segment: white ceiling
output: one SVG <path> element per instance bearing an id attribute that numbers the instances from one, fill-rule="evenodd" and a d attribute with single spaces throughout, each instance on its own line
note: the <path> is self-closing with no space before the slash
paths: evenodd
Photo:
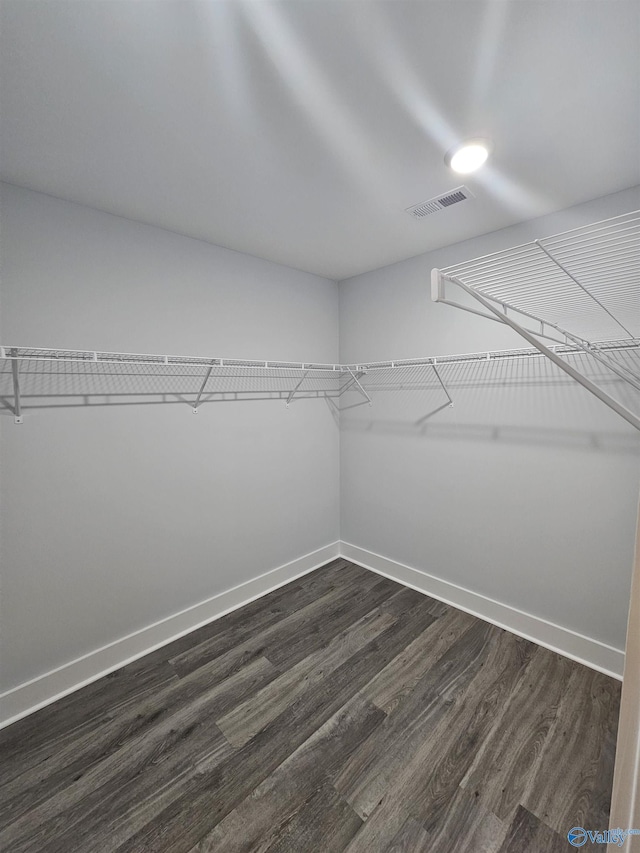
<path id="1" fill-rule="evenodd" d="M 488 2 L 481 0 L 306 0 L 238 2 L 47 0 L 2 0 L 2 179 L 335 279 L 342 278 L 640 183 L 640 3 L 635 0 L 528 0 Z M 446 149 L 468 135 L 490 136 L 495 145 L 492 161 L 475 177 L 455 176 L 442 162 Z M 418 222 L 403 209 L 465 183 L 477 197 Z"/>

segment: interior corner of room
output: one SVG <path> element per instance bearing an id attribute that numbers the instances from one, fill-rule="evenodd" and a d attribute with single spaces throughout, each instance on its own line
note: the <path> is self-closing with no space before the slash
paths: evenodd
<path id="1" fill-rule="evenodd" d="M 3 0 L 3 162 L 0 174 L 0 389 L 0 729 L 291 582 L 300 582 L 339 557 L 618 680 L 633 698 L 638 627 L 627 635 L 640 497 L 640 134 L 637 4 L 594 2 L 581 18 L 573 3 L 392 4 L 182 3 L 120 4 L 121 20 L 111 4 Z M 457 142 L 486 138 L 488 163 L 475 175 L 451 173 Z M 450 79 L 441 73 L 445 47 L 457 33 L 465 46 Z M 430 14 L 439 39 L 423 52 L 420 38 Z M 618 780 L 618 815 L 638 807 Z M 611 83 L 590 63 L 596 49 L 604 51 Z M 628 710 L 624 732 L 638 731 L 637 713 Z M 569 107 L 561 91 L 573 86 Z"/>

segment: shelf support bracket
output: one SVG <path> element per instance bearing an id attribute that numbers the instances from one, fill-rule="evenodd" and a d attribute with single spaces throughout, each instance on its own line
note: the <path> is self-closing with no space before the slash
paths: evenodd
<path id="1" fill-rule="evenodd" d="M 307 369 L 299 381 L 289 394 L 286 403 L 286 408 L 289 408 L 289 405 L 293 398 L 295 394 L 299 389 L 308 375 L 309 371 Z"/>
<path id="2" fill-rule="evenodd" d="M 450 280 L 461 288 L 478 302 L 486 309 L 498 317 L 504 323 L 509 326 L 561 369 L 594 395 L 638 430 L 640 430 L 640 418 L 592 382 L 585 376 L 565 361 L 551 349 L 539 341 L 534 334 L 527 330 L 509 316 L 501 313 L 500 309 L 493 305 L 489 300 L 456 277 L 451 277 Z"/>
<path id="3" fill-rule="evenodd" d="M 436 366 L 435 361 L 432 366 L 435 374 L 448 400 L 448 405 L 452 408 L 454 404 L 446 386 L 439 373 Z"/>
<path id="4" fill-rule="evenodd" d="M 17 355 L 17 349 L 11 348 L 10 353 L 12 360 L 12 370 L 14 397 L 14 423 L 18 424 L 22 424 L 23 420 L 21 408 L 21 402 L 19 380 L 19 365 Z"/>
<path id="5" fill-rule="evenodd" d="M 453 401 L 445 384 L 436 366 L 435 359 L 431 366 L 447 398 L 447 401 L 420 418 L 416 422 L 416 426 L 420 426 L 422 424 L 433 416 L 446 408 L 452 408 L 454 405 Z"/>
<path id="6" fill-rule="evenodd" d="M 348 368 L 348 372 L 351 374 L 353 381 L 357 386 L 361 393 L 365 398 L 369 405 L 372 405 L 372 401 L 360 382 L 358 378 L 351 368 Z M 362 376 L 362 372 L 358 375 Z"/>
<path id="7" fill-rule="evenodd" d="M 196 414 L 198 413 L 198 408 L 202 395 L 210 377 L 214 364 L 212 363 L 209 367 L 206 373 L 203 381 L 200 388 L 196 399 L 193 405 L 193 413 Z"/>

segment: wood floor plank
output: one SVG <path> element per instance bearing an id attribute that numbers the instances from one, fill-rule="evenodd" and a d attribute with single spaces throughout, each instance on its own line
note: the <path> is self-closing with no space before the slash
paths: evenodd
<path id="1" fill-rule="evenodd" d="M 620 697 L 615 695 L 612 707 L 602 720 L 602 727 L 601 750 L 597 765 L 594 782 L 591 788 L 589 803 L 585 810 L 585 826 L 607 828 L 609 824 L 609 819 L 613 786 L 613 778 L 618 731 Z"/>
<path id="2" fill-rule="evenodd" d="M 186 709 L 196 713 L 204 706 L 214 717 L 223 714 L 273 680 L 279 673 L 268 660 L 257 655 L 249 658 L 239 650 L 233 650 L 226 655 L 211 662 L 184 679 L 172 681 L 163 689 L 147 697 L 137 705 L 111 717 L 99 728 L 58 749 L 49 760 L 38 764 L 16 777 L 0 791 L 0 825 L 15 822 L 20 815 L 73 784 L 81 791 L 83 780 L 94 771 L 105 774 L 109 756 L 133 746 L 163 725 L 167 719 L 176 719 L 176 712 Z"/>
<path id="3" fill-rule="evenodd" d="M 237 641 L 241 641 L 243 637 L 242 630 L 257 632 L 279 621 L 319 597 L 350 581 L 358 579 L 362 582 L 366 582 L 367 576 L 366 570 L 339 558 L 297 580 L 276 589 L 223 616 L 208 623 L 148 655 L 150 661 L 166 661 L 177 658 L 181 653 L 194 648 L 206 641 L 225 634 L 233 633 Z M 374 583 L 370 577 L 369 582 Z"/>
<path id="4" fill-rule="evenodd" d="M 191 774 L 194 758 L 204 750 L 218 754 L 221 760 L 229 756 L 234 750 L 216 729 L 213 720 L 204 719 L 197 724 L 179 726 L 157 738 L 150 739 L 136 750 L 125 750 L 123 755 L 117 755 L 119 767 L 110 766 L 111 774 L 105 783 L 89 787 L 82 784 L 72 785 L 7 828 L 0 838 L 0 849 L 20 853 L 52 853 L 65 850 L 87 853 L 91 848 L 103 852 L 112 849 L 113 839 L 104 831 L 114 817 L 119 831 L 133 819 L 141 806 L 145 812 L 149 801 L 179 791 Z M 147 822 L 156 812 L 152 807 L 145 816 Z"/>
<path id="5" fill-rule="evenodd" d="M 428 853 L 433 849 L 428 835 L 421 822 L 413 817 L 409 817 L 402 825 L 399 831 L 382 853 Z"/>
<path id="6" fill-rule="evenodd" d="M 343 607 L 352 595 L 361 594 L 378 585 L 378 577 L 364 581 L 356 574 L 333 584 L 320 595 L 311 595 L 306 602 L 306 596 L 301 598 L 299 607 L 285 614 L 281 613 L 269 614 L 269 618 L 240 621 L 228 630 L 223 631 L 174 657 L 170 658 L 170 662 L 179 676 L 184 676 L 224 653 L 259 636 L 264 644 L 279 642 L 285 644 L 292 641 L 298 636 L 304 637 L 318 622 Z M 389 586 L 387 595 L 397 591 Z"/>
<path id="7" fill-rule="evenodd" d="M 422 755 L 428 763 L 432 746 L 430 735 L 450 715 L 452 690 L 462 691 L 475 676 L 490 645 L 498 642 L 497 630 L 477 619 L 438 660 L 375 733 L 358 749 L 334 780 L 335 787 L 365 821 L 376 808 L 397 775 L 416 754 Z"/>
<path id="8" fill-rule="evenodd" d="M 496 714 L 529 662 L 534 645 L 492 626 L 491 633 L 494 641 L 489 647 L 486 657 L 467 687 L 454 698 L 451 713 L 441 717 L 423 743 L 397 767 L 393 777 L 371 778 L 367 787 L 360 790 L 357 804 L 346 797 L 360 815 L 365 808 L 370 816 L 348 848 L 350 853 L 384 848 L 399 830 L 406 811 L 423 821 L 427 832 L 433 832 L 442 820 L 448 807 L 473 759 L 476 749 L 491 730 Z"/>
<path id="9" fill-rule="evenodd" d="M 508 825 L 480 803 L 474 792 L 459 788 L 454 792 L 446 809 L 442 811 L 440 819 L 435 823 L 427 834 L 429 841 L 428 850 L 436 850 L 440 853 L 498 853 L 507 833 Z"/>
<path id="10" fill-rule="evenodd" d="M 519 806 L 504 842 L 497 853 L 565 853 L 569 850 L 575 849 L 570 846 L 566 836 L 562 836 L 555 832 L 522 806 Z"/>
<path id="11" fill-rule="evenodd" d="M 387 713 L 391 713 L 416 686 L 424 676 L 456 641 L 477 622 L 475 618 L 461 611 L 450 610 L 424 632 L 363 688 L 363 694 Z"/>
<path id="12" fill-rule="evenodd" d="M 424 629 L 432 617 L 429 613 L 419 612 L 395 623 L 322 682 L 308 691 L 241 749 L 233 759 L 222 764 L 214 773 L 198 776 L 184 794 L 143 831 L 122 846 L 122 851 L 141 853 L 165 844 L 177 853 L 188 850 L 221 820 L 317 729 L 351 698 L 381 668 Z M 236 772 L 239 763 L 243 768 L 242 777 Z"/>
<path id="13" fill-rule="evenodd" d="M 286 709 L 288 705 L 315 684 L 321 681 L 365 645 L 396 621 L 397 617 L 385 612 L 379 607 L 364 616 L 339 634 L 325 647 L 314 652 L 290 668 L 263 688 L 216 721 L 218 726 L 227 739 L 235 746 L 241 747 L 270 722 Z"/>
<path id="14" fill-rule="evenodd" d="M 80 737 L 98 729 L 104 721 L 143 700 L 167 684 L 177 681 L 176 673 L 168 663 L 151 664 L 143 658 L 94 682 L 0 731 L 0 754 L 2 758 L 2 773 L 0 777 L 0 790 L 28 768 L 50 760 L 60 749 L 73 743 Z"/>
<path id="15" fill-rule="evenodd" d="M 210 623 L 89 685 L 0 731 L 0 753 L 4 759 L 0 786 L 7 783 L 30 766 L 49 760 L 59 747 L 101 726 L 103 719 L 136 702 L 176 678 L 176 670 L 168 663 L 169 659 L 210 639 L 237 631 L 237 638 L 226 643 L 219 641 L 222 652 L 230 650 L 239 641 L 276 623 L 326 592 L 345 587 L 345 582 L 375 585 L 377 576 L 340 558 L 293 583 L 284 586 Z"/>
<path id="16" fill-rule="evenodd" d="M 299 853 L 302 851 L 323 851 L 323 853 L 342 853 L 360 827 L 362 822 L 345 801 L 341 799 L 333 787 L 326 782 L 302 807 L 290 820 L 280 832 L 275 842 L 265 849 L 265 853 Z M 262 853 L 262 844 L 256 849 L 256 853 Z"/>
<path id="17" fill-rule="evenodd" d="M 610 721 L 617 718 L 619 710 L 620 684 L 609 677 L 580 665 L 575 665 L 565 688 L 555 722 L 546 738 L 541 759 L 536 773 L 522 799 L 522 805 L 543 822 L 562 835 L 573 826 L 585 826 L 594 811 L 602 810 L 602 803 L 597 803 L 603 750 L 611 749 Z"/>
<path id="18" fill-rule="evenodd" d="M 336 606 L 326 607 L 319 617 L 312 617 L 304 622 L 300 630 L 286 634 L 280 632 L 270 637 L 265 644 L 264 654 L 273 664 L 282 669 L 290 668 L 313 652 L 323 647 L 342 631 L 352 625 L 357 620 L 395 594 L 403 591 L 399 585 L 381 577 L 378 583 L 369 589 L 359 590 L 337 602 Z"/>
<path id="19" fill-rule="evenodd" d="M 481 804 L 504 820 L 513 814 L 542 759 L 543 748 L 550 730 L 556 719 L 561 700 L 574 665 L 570 660 L 538 646 L 526 671 L 495 720 L 493 731 L 481 746 L 461 785 L 471 791 Z"/>
<path id="20" fill-rule="evenodd" d="M 200 841 L 196 848 L 199 853 L 212 853 L 223 849 L 227 853 L 242 853 L 269 849 L 276 841 L 282 829 L 325 783 L 326 776 L 336 764 L 344 760 L 384 719 L 385 714 L 357 693 L 279 766 Z M 358 818 L 354 833 L 362 822 Z"/>
<path id="21" fill-rule="evenodd" d="M 189 739 L 203 721 L 207 724 L 205 730 L 217 754 L 222 754 L 217 743 L 223 736 L 214 724 L 217 709 L 242 698 L 273 675 L 273 666 L 264 659 L 258 659 L 226 680 L 207 689 L 202 683 L 197 694 L 171 714 L 159 714 L 148 727 L 103 760 L 94 764 L 85 772 L 72 777 L 68 784 L 47 798 L 39 797 L 39 804 L 8 824 L 5 830 L 0 833 L 0 849 L 20 850 L 20 840 L 28 836 L 34 838 L 33 823 L 38 825 L 36 842 L 42 850 L 46 849 L 45 840 L 51 837 L 68 840 L 68 844 L 76 843 L 79 835 L 78 823 L 83 822 L 83 832 L 94 817 L 96 809 L 100 810 L 99 821 L 109 814 L 109 800 L 114 799 L 121 803 L 122 792 L 126 784 L 137 779 L 150 765 L 166 760 L 166 754 L 177 744 L 178 759 L 186 768 L 203 757 L 203 746 L 200 740 L 191 752 L 184 751 Z M 230 754 L 234 751 L 230 747 L 224 754 Z M 35 793 L 42 794 L 38 785 Z"/>

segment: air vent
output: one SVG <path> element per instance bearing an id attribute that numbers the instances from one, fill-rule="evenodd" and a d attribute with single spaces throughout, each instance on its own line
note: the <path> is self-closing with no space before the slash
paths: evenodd
<path id="1" fill-rule="evenodd" d="M 464 186 L 460 186 L 449 192 L 440 196 L 431 199 L 414 206 L 406 209 L 407 212 L 415 218 L 420 219 L 438 212 L 463 201 L 474 197 L 470 190 Z"/>

